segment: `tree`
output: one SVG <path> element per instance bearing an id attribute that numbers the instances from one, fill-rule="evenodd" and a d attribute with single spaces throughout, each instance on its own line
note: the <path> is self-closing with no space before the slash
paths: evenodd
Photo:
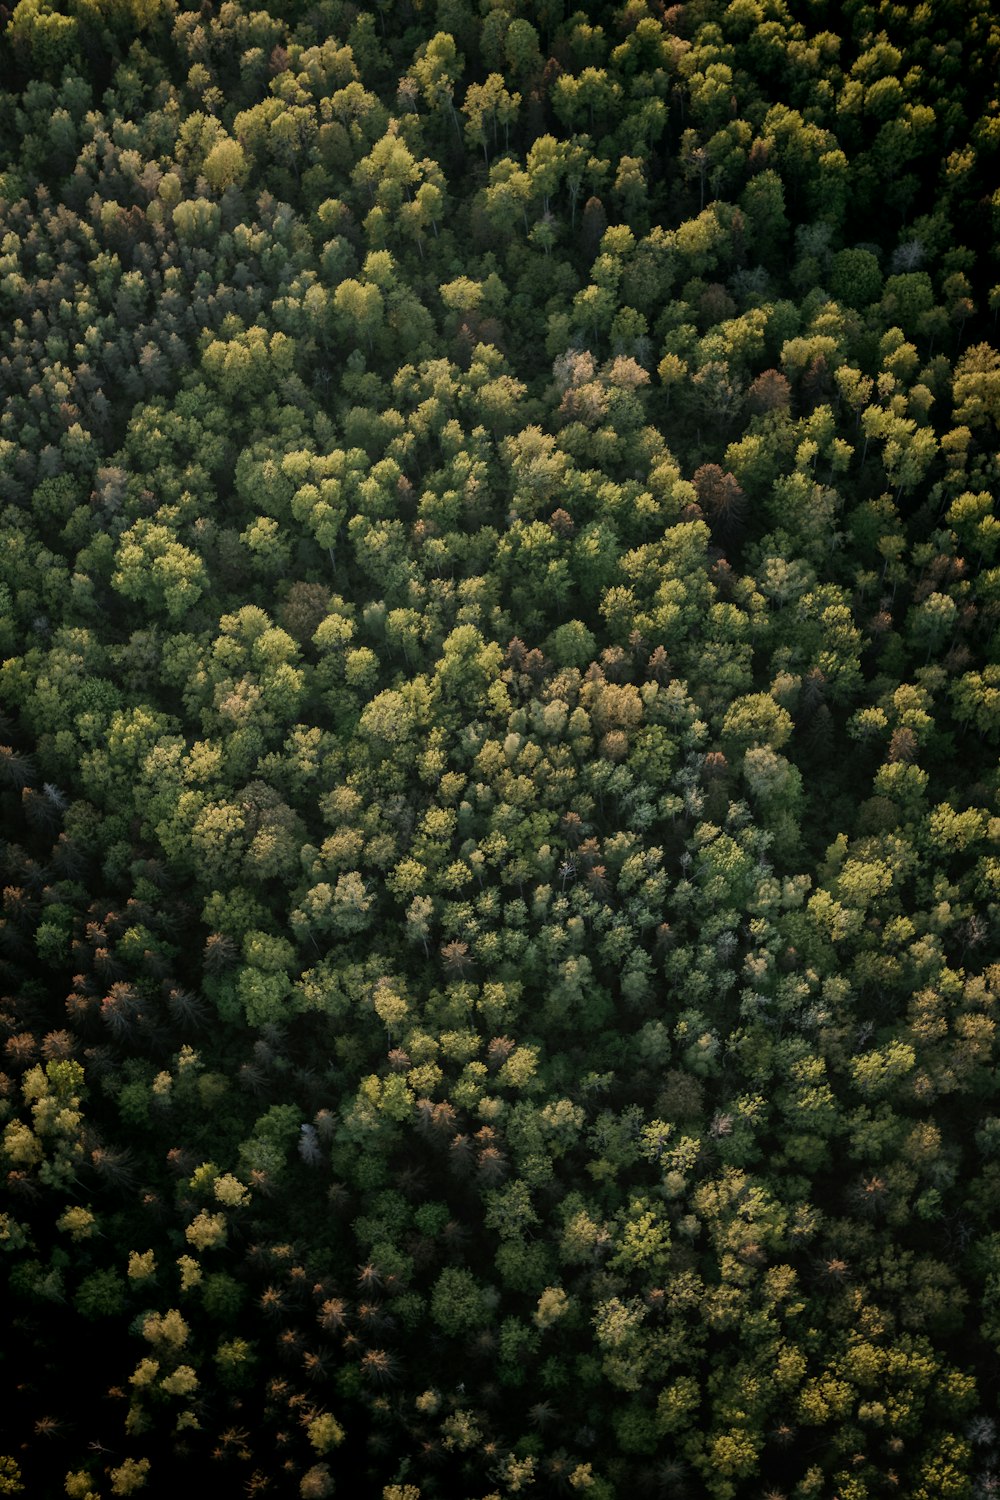
<path id="1" fill-rule="evenodd" d="M 788 232 L 788 223 L 785 211 L 785 193 L 782 179 L 773 169 L 768 168 L 751 179 L 741 196 L 740 205 L 747 219 L 751 238 L 764 255 L 771 256 L 778 250 Z"/>
<path id="2" fill-rule="evenodd" d="M 404 202 L 411 203 L 411 187 L 420 180 L 421 170 L 405 139 L 400 136 L 397 122 L 391 121 L 386 132 L 372 147 L 371 151 L 356 165 L 351 177 L 356 185 L 366 190 L 369 202 L 391 213 L 398 213 Z"/>
<path id="3" fill-rule="evenodd" d="M 988 425 L 991 421 L 995 428 L 1000 422 L 1000 356 L 989 344 L 983 343 L 967 350 L 956 363 L 953 392 L 955 421 L 974 428 Z"/>
<path id="4" fill-rule="evenodd" d="M 167 527 L 140 519 L 123 535 L 115 556 L 115 571 L 111 579 L 112 587 L 126 598 L 141 602 L 154 609 L 162 608 L 169 620 L 180 621 L 198 601 L 207 585 L 207 577 L 202 559 L 176 539 Z"/>
<path id="5" fill-rule="evenodd" d="M 700 503 L 716 535 L 723 540 L 730 540 L 740 534 L 746 515 L 746 497 L 732 474 L 724 471 L 716 464 L 701 465 L 693 476 L 692 481 Z"/>
<path id="6" fill-rule="evenodd" d="M 371 282 L 363 283 L 349 277 L 339 284 L 334 294 L 334 306 L 336 314 L 344 331 L 359 341 L 363 339 L 370 353 L 374 351 L 374 338 L 382 328 L 385 310 L 385 302 L 379 286 Z"/>
<path id="7" fill-rule="evenodd" d="M 242 186 L 247 176 L 249 168 L 243 149 L 239 142 L 227 137 L 216 142 L 205 157 L 203 168 L 203 172 L 210 185 L 218 192 L 222 193 L 232 186 Z"/>
<path id="8" fill-rule="evenodd" d="M 841 250 L 834 256 L 831 289 L 835 297 L 853 307 L 861 309 L 879 300 L 882 288 L 882 276 L 877 258 L 870 249 L 860 248 Z"/>
<path id="9" fill-rule="evenodd" d="M 780 749 L 788 740 L 793 728 L 791 716 L 768 694 L 749 694 L 735 699 L 723 718 L 722 731 L 723 741 L 728 743 L 734 751 L 756 744 L 768 745 L 773 749 Z"/>
<path id="10" fill-rule="evenodd" d="M 470 84 L 461 110 L 467 117 L 465 134 L 470 143 L 482 149 L 485 163 L 489 163 L 489 142 L 494 152 L 500 150 L 499 133 L 502 127 L 505 150 L 509 149 L 510 126 L 516 122 L 521 97 L 520 93 L 510 93 L 505 86 L 503 76 L 498 73 L 491 73 L 482 85 Z"/>
<path id="11" fill-rule="evenodd" d="M 521 18 L 514 18 L 507 27 L 504 43 L 505 58 L 513 78 L 525 86 L 530 86 L 541 73 L 543 63 L 537 31 L 531 23 Z"/>
<path id="12" fill-rule="evenodd" d="M 413 72 L 425 101 L 432 111 L 447 110 L 458 129 L 453 100 L 454 85 L 464 66 L 464 60 L 458 52 L 454 39 L 449 33 L 439 32 L 429 41 L 418 48 L 413 64 Z"/>
<path id="13" fill-rule="evenodd" d="M 588 65 L 579 75 L 563 74 L 557 78 L 551 94 L 552 107 L 560 123 L 572 130 L 585 122 L 587 130 L 593 135 L 596 123 L 606 124 L 613 114 L 622 94 L 621 84 L 609 77 L 606 70 Z"/>
<path id="14" fill-rule="evenodd" d="M 447 1268 L 439 1274 L 434 1286 L 431 1303 L 432 1317 L 442 1332 L 451 1337 L 483 1327 L 489 1320 L 495 1299 L 490 1290 L 480 1285 L 468 1271 L 460 1268 Z"/>

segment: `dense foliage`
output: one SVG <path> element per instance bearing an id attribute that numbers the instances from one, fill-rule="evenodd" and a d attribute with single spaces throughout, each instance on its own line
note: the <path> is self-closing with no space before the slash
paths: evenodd
<path id="1" fill-rule="evenodd" d="M 997 265 L 1000 28 L 987 1 L 629 0 L 622 6 L 515 0 L 298 0 L 257 11 L 234 0 L 23 0 L 0 11 L 0 498 L 2 1143 L 4 1307 L 1 1492 L 97 1499 L 202 1479 L 220 1494 L 494 1500 L 511 1495 L 969 1499 L 1000 1490 L 995 1414 L 1000 1328 L 1000 1109 L 997 1086 L 1000 670 Z"/>

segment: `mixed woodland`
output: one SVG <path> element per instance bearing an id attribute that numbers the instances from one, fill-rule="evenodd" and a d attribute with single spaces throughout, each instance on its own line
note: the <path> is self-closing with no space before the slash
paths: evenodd
<path id="1" fill-rule="evenodd" d="M 581 1495 L 586 1500 L 982 1500 L 1000 1493 L 1000 1098 L 998 1094 L 1000 835 L 1000 267 L 1000 24 L 990 0 L 624 0 L 369 0 L 275 0 L 7 0 L 0 8 L 0 965 L 0 1494 L 92 1500 L 203 1483 L 219 1496 L 468 1500 Z"/>

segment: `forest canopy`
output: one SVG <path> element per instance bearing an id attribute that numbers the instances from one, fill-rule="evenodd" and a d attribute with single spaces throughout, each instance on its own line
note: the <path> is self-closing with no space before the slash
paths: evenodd
<path id="1" fill-rule="evenodd" d="M 0 1493 L 85 1499 L 172 1494 L 198 1476 L 223 1495 L 479 1500 L 583 1494 L 590 1500 L 981 1500 L 1000 1492 L 1000 1099 L 997 1085 L 1000 862 L 1000 342 L 1000 25 L 988 0 L 711 0 L 580 3 L 569 0 L 297 0 L 257 10 L 233 0 L 10 0 L 0 8 L 0 1141 L 3 1307 Z"/>

